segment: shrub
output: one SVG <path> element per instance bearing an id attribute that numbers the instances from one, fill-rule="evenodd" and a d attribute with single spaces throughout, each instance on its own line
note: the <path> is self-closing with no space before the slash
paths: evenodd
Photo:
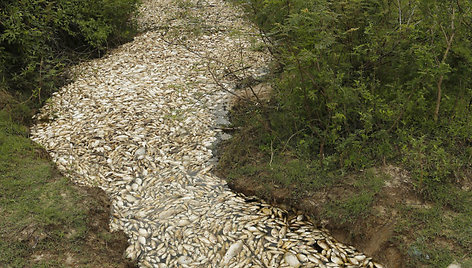
<path id="1" fill-rule="evenodd" d="M 460 170 L 470 166 L 470 149 L 464 151 L 461 147 L 470 148 L 472 123 L 471 113 L 472 93 L 472 80 L 470 74 L 472 68 L 471 1 L 460 0 L 454 2 L 418 0 L 381 1 L 367 0 L 343 1 L 319 0 L 248 0 L 248 6 L 253 12 L 255 21 L 265 32 L 268 46 L 282 68 L 282 72 L 276 84 L 277 114 L 284 114 L 284 123 L 272 121 L 272 135 L 281 140 L 288 140 L 293 133 L 301 132 L 292 139 L 290 144 L 301 156 L 319 160 L 320 165 L 328 169 L 359 169 L 374 165 L 381 160 L 400 160 L 415 172 L 418 187 L 429 197 L 437 183 L 450 183 Z"/>
<path id="2" fill-rule="evenodd" d="M 115 45 L 132 37 L 136 28 L 130 20 L 137 9 L 137 0 L 14 0 L 0 2 L 0 88 L 32 95 L 35 104 L 40 104 L 45 100 L 45 96 L 49 95 L 63 80 L 62 74 L 65 67 L 82 58 L 98 55 L 107 48 Z"/>

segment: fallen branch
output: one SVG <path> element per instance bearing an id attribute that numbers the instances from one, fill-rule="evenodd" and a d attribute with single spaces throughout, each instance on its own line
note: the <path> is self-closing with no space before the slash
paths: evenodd
<path id="1" fill-rule="evenodd" d="M 242 129 L 241 127 L 217 127 L 213 128 L 215 129 L 223 131 L 234 131 Z"/>
<path id="2" fill-rule="evenodd" d="M 215 84 L 219 86 L 222 90 L 228 93 L 229 93 L 234 96 L 241 100 L 252 102 L 251 100 L 247 98 L 243 98 L 243 97 L 233 92 L 225 87 L 218 79 L 214 73 L 211 69 L 209 65 L 208 66 L 208 70 L 211 75 L 213 80 L 214 80 Z"/>

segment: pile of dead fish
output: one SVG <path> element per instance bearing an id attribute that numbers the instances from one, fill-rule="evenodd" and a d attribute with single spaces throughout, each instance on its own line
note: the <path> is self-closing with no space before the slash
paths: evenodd
<path id="1" fill-rule="evenodd" d="M 266 53 L 254 48 L 261 41 L 254 27 L 244 20 L 242 11 L 222 0 L 207 0 L 154 1 L 148 0 L 143 3 L 139 23 L 144 31 L 135 40 L 116 49 L 103 58 L 84 63 L 71 70 L 75 81 L 58 91 L 37 116 L 38 122 L 32 129 L 32 139 L 45 147 L 63 173 L 76 183 L 101 187 L 109 194 L 113 202 L 111 220 L 111 229 L 123 229 L 129 236 L 129 246 L 125 254 L 145 267 L 382 267 L 352 247 L 338 243 L 327 233 L 317 229 L 302 216 L 289 216 L 285 211 L 231 192 L 224 181 L 211 173 L 215 158 L 213 154 L 215 143 L 221 133 L 220 126 L 228 123 L 221 115 L 233 94 L 237 78 L 260 76 L 270 60 Z"/>

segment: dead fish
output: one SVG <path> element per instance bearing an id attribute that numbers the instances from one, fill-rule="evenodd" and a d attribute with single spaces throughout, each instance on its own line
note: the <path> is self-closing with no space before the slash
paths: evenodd
<path id="1" fill-rule="evenodd" d="M 238 254 L 242 250 L 243 246 L 243 242 L 241 241 L 237 241 L 231 245 L 223 257 L 223 259 L 222 264 L 225 265 L 229 263 L 232 258 Z"/>

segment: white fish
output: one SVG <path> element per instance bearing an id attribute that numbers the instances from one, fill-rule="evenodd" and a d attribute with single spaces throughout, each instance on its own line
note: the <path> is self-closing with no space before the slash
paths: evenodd
<path id="1" fill-rule="evenodd" d="M 223 257 L 223 259 L 222 264 L 225 265 L 229 263 L 231 259 L 237 255 L 242 250 L 243 246 L 243 242 L 241 241 L 237 241 L 231 245 Z"/>
<path id="2" fill-rule="evenodd" d="M 296 256 L 292 254 L 287 252 L 284 256 L 284 259 L 287 264 L 291 267 L 297 268 L 301 266 L 301 264 L 297 257 Z"/>

